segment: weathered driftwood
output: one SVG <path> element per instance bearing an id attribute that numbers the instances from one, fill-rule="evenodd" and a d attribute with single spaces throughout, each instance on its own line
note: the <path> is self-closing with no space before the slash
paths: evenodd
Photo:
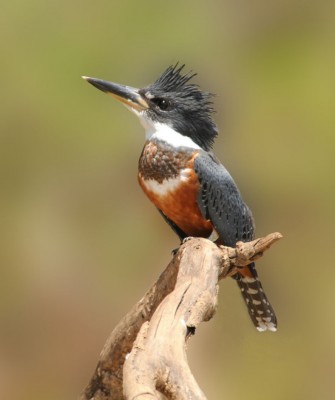
<path id="1" fill-rule="evenodd" d="M 154 285 L 121 321 L 112 332 L 101 353 L 98 364 L 89 384 L 81 396 L 81 400 L 119 400 L 123 398 L 134 400 L 155 399 L 165 398 L 170 399 L 206 399 L 198 386 L 188 366 L 185 349 L 186 341 L 195 331 L 200 322 L 209 320 L 215 314 L 218 291 L 218 281 L 237 272 L 238 268 L 248 264 L 261 256 L 271 245 L 282 237 L 280 233 L 275 233 L 248 243 L 237 242 L 236 248 L 219 246 L 203 238 L 192 238 L 182 245 L 170 263 Z"/>

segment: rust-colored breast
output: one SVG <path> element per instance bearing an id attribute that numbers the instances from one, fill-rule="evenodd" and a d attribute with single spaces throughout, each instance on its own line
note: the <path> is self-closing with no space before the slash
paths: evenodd
<path id="1" fill-rule="evenodd" d="M 205 219 L 201 213 L 197 203 L 197 195 L 199 188 L 199 182 L 193 168 L 194 160 L 199 153 L 190 153 L 186 160 L 179 160 L 178 169 L 173 166 L 174 174 L 169 175 L 171 176 L 166 179 L 155 180 L 153 176 L 149 176 L 140 168 L 138 177 L 140 185 L 147 196 L 155 205 L 159 209 L 183 231 L 190 236 L 208 237 L 212 233 L 213 227 L 210 221 Z M 164 161 L 167 162 L 167 157 Z"/>

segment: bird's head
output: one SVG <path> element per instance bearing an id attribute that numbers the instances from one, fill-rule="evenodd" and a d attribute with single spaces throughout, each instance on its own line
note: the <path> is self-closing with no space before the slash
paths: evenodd
<path id="1" fill-rule="evenodd" d="M 146 135 L 149 140 L 154 134 L 158 139 L 163 140 L 177 147 L 180 146 L 199 147 L 205 150 L 210 150 L 218 133 L 216 125 L 212 118 L 213 109 L 212 104 L 212 94 L 201 91 L 197 85 L 189 82 L 196 74 L 190 73 L 182 74 L 183 66 L 169 66 L 154 83 L 143 88 L 138 89 L 94 78 L 84 77 L 91 84 L 122 102 L 138 116 L 146 130 Z"/>

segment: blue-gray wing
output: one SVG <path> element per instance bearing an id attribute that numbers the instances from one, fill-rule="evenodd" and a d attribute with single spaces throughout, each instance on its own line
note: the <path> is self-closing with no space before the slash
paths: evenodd
<path id="1" fill-rule="evenodd" d="M 210 153 L 201 151 L 194 161 L 194 168 L 200 183 L 200 188 L 197 199 L 199 207 L 204 217 L 212 222 L 222 242 L 227 246 L 235 246 L 237 241 L 250 241 L 253 237 L 254 225 L 251 212 L 244 202 L 238 189 L 233 179 L 223 165 Z"/>

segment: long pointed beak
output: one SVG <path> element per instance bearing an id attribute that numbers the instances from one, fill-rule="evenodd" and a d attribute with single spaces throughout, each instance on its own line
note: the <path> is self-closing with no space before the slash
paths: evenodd
<path id="1" fill-rule="evenodd" d="M 139 94 L 139 90 L 135 88 L 106 81 L 100 79 L 82 76 L 82 78 L 100 90 L 112 96 L 126 105 L 138 111 L 142 111 L 148 108 L 149 106 L 145 99 Z"/>

